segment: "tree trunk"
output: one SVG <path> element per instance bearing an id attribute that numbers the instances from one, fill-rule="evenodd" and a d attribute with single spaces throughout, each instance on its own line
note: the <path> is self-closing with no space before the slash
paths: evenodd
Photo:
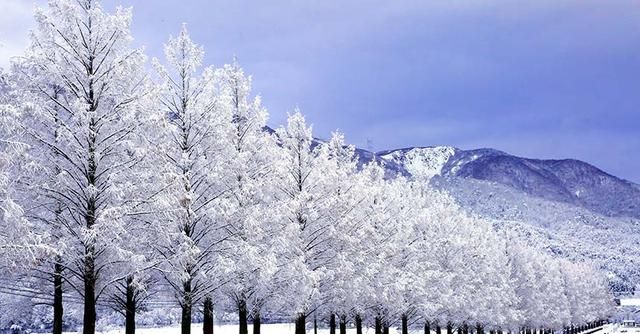
<path id="1" fill-rule="evenodd" d="M 84 290 L 83 334 L 95 334 L 96 312 L 96 294 L 95 287 L 97 279 L 95 270 L 96 244 L 96 240 L 88 239 L 85 244 L 83 276 Z M 96 146 L 98 133 L 97 122 L 92 116 L 89 121 L 88 128 L 89 132 L 87 149 L 88 153 L 86 177 L 88 186 L 96 186 L 97 182 L 97 173 Z M 97 199 L 95 195 L 89 195 L 86 201 L 86 205 L 84 214 L 85 224 L 85 228 L 90 231 L 94 229 L 96 221 Z M 93 78 L 91 78 L 89 83 L 88 110 L 91 115 L 97 108 L 94 98 Z M 93 60 L 91 60 L 91 64 L 88 72 L 93 76 Z"/>
<path id="2" fill-rule="evenodd" d="M 136 309 L 135 292 L 135 288 L 133 284 L 133 277 L 129 276 L 126 280 L 126 289 L 125 324 L 125 334 L 135 334 L 135 321 Z"/>
<path id="3" fill-rule="evenodd" d="M 260 334 L 261 330 L 261 320 L 259 311 L 255 311 L 253 315 L 253 334 Z"/>
<path id="4" fill-rule="evenodd" d="M 214 330 L 213 329 L 214 323 L 213 302 L 211 298 L 212 297 L 207 296 L 204 301 L 203 310 L 203 334 L 213 334 Z"/>
<path id="5" fill-rule="evenodd" d="M 336 327 L 335 314 L 333 313 L 331 313 L 330 316 L 329 324 L 330 334 L 336 334 Z"/>
<path id="6" fill-rule="evenodd" d="M 479 334 L 484 334 L 483 332 L 483 328 L 481 324 L 477 324 L 476 327 L 476 333 Z"/>
<path id="7" fill-rule="evenodd" d="M 248 334 L 248 317 L 247 313 L 246 302 L 244 299 L 239 299 L 237 307 L 238 305 L 239 325 L 239 334 Z"/>
<path id="8" fill-rule="evenodd" d="M 340 319 L 340 324 L 339 322 L 340 330 L 340 334 L 346 334 L 346 316 L 341 316 Z"/>
<path id="9" fill-rule="evenodd" d="M 95 249 L 93 245 L 87 245 L 85 248 L 84 271 L 83 275 L 84 287 L 84 303 L 83 326 L 83 334 L 95 334 L 96 310 L 96 302 L 95 298 L 96 294 L 95 287 L 95 263 L 94 261 Z"/>
<path id="10" fill-rule="evenodd" d="M 57 256 L 56 262 L 54 266 L 54 273 L 53 277 L 54 281 L 54 293 L 53 316 L 53 325 L 52 334 L 62 334 L 63 328 L 63 290 L 62 286 L 63 282 L 63 278 L 62 273 L 64 268 L 60 262 L 60 258 Z"/>
<path id="11" fill-rule="evenodd" d="M 306 332 L 306 314 L 302 313 L 298 313 L 295 324 L 295 334 L 305 334 Z"/>
<path id="12" fill-rule="evenodd" d="M 451 322 L 448 322 L 446 328 L 447 334 L 453 334 L 453 326 Z"/>
<path id="13" fill-rule="evenodd" d="M 390 326 L 389 326 L 388 322 L 385 321 L 384 323 L 383 330 L 383 334 L 389 334 L 390 330 Z"/>
<path id="14" fill-rule="evenodd" d="M 382 320 L 380 316 L 376 316 L 375 319 L 375 334 L 382 334 Z"/>
<path id="15" fill-rule="evenodd" d="M 424 325 L 424 334 L 431 334 L 430 324 L 429 321 L 426 321 Z"/>
<path id="16" fill-rule="evenodd" d="M 436 328 L 436 334 L 442 334 L 441 328 L 440 325 L 437 325 Z"/>
<path id="17" fill-rule="evenodd" d="M 191 328 L 192 304 L 192 292 L 191 281 L 189 278 L 183 285 L 183 291 L 184 295 L 181 307 L 182 307 L 181 328 L 181 334 L 190 334 Z"/>
<path id="18" fill-rule="evenodd" d="M 402 329 L 402 334 L 408 334 L 408 318 L 406 314 L 402 314 L 401 319 L 402 325 L 401 323 Z"/>
<path id="19" fill-rule="evenodd" d="M 315 314 L 314 315 L 314 334 L 317 334 L 318 330 L 317 324 L 317 320 Z"/>
<path id="20" fill-rule="evenodd" d="M 355 317 L 356 334 L 363 334 L 362 329 L 362 319 L 360 314 L 356 314 Z"/>

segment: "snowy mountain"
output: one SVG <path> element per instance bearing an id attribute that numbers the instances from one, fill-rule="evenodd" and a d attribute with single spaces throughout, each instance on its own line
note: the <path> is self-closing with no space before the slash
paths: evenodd
<path id="1" fill-rule="evenodd" d="M 573 159 L 553 160 L 543 160 L 518 157 L 493 149 L 462 150 L 447 146 L 437 147 L 409 148 L 378 152 L 376 156 L 389 164 L 389 168 L 401 174 L 430 178 L 434 176 L 449 177 L 457 177 L 494 182 L 547 200 L 572 204 L 605 216 L 640 218 L 640 187 L 636 184 L 613 176 L 587 163 Z"/>

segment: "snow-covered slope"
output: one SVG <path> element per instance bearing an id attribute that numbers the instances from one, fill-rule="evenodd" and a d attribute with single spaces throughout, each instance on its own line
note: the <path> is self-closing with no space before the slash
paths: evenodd
<path id="1" fill-rule="evenodd" d="M 387 165 L 394 164 L 405 170 L 407 174 L 417 177 L 424 178 L 430 178 L 437 175 L 441 175 L 444 167 L 451 158 L 455 155 L 456 149 L 452 147 L 442 146 L 437 147 L 411 148 L 376 153 Z"/>

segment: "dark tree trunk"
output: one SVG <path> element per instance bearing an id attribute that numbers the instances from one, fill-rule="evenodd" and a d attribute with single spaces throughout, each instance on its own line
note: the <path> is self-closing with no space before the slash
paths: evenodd
<path id="1" fill-rule="evenodd" d="M 346 334 L 346 316 L 341 316 L 340 319 L 340 324 L 339 322 L 340 330 L 340 334 Z"/>
<path id="2" fill-rule="evenodd" d="M 95 240 L 88 240 L 85 245 L 83 269 L 84 297 L 83 334 L 95 334 L 96 312 L 96 292 L 95 287 L 97 279 L 96 275 L 95 260 L 96 255 Z M 88 125 L 89 134 L 88 139 L 88 153 L 86 177 L 88 186 L 96 186 L 97 182 L 97 172 L 96 147 L 98 131 L 97 126 L 97 122 L 92 116 Z M 96 195 L 90 195 L 86 200 L 86 205 L 84 215 L 86 230 L 92 230 L 96 222 L 97 200 Z M 89 81 L 88 98 L 89 106 L 88 111 L 92 114 L 97 108 L 96 102 L 94 98 L 93 77 Z M 93 65 L 93 59 L 91 59 L 88 71 L 92 75 L 94 74 Z"/>
<path id="3" fill-rule="evenodd" d="M 356 334 L 363 334 L 362 329 L 362 319 L 360 314 L 356 314 L 355 317 Z"/>
<path id="4" fill-rule="evenodd" d="M 447 334 L 453 334 L 453 326 L 451 322 L 448 322 L 446 328 Z"/>
<path id="5" fill-rule="evenodd" d="M 53 279 L 54 283 L 53 323 L 52 328 L 52 334 L 62 334 L 63 328 L 63 315 L 64 311 L 63 306 L 63 273 L 64 267 L 62 264 L 62 257 L 56 254 L 55 259 Z M 64 210 L 62 202 L 58 201 L 57 200 L 55 212 L 55 221 L 58 227 L 61 222 L 61 216 Z M 58 109 L 56 106 L 55 117 L 56 128 L 55 131 L 55 142 L 58 143 L 59 134 L 58 132 L 60 125 L 59 126 L 60 118 Z M 56 85 L 54 89 L 54 100 L 58 100 L 58 96 L 62 89 Z M 61 167 L 55 167 L 55 173 L 56 175 L 61 173 Z M 54 150 L 54 156 L 60 156 L 60 153 Z"/>
<path id="6" fill-rule="evenodd" d="M 401 318 L 402 325 L 401 323 L 402 329 L 402 334 L 408 334 L 408 318 L 406 314 L 403 314 Z"/>
<path id="7" fill-rule="evenodd" d="M 63 290 L 62 286 L 63 282 L 63 270 L 64 268 L 60 261 L 58 257 L 54 266 L 54 273 L 53 277 L 54 281 L 54 293 L 53 316 L 53 325 L 52 334 L 62 334 L 63 328 Z"/>
<path id="8" fill-rule="evenodd" d="M 442 331 L 440 325 L 437 325 L 436 328 L 436 334 L 442 334 Z"/>
<path id="9" fill-rule="evenodd" d="M 390 332 L 390 327 L 388 323 L 388 322 L 385 321 L 384 323 L 383 330 L 383 334 L 389 334 Z"/>
<path id="10" fill-rule="evenodd" d="M 479 334 L 484 334 L 482 325 L 481 324 L 477 324 L 476 327 L 476 333 Z"/>
<path id="11" fill-rule="evenodd" d="M 84 271 L 83 275 L 84 287 L 84 303 L 83 326 L 83 334 L 95 334 L 96 310 L 96 302 L 95 298 L 96 294 L 95 287 L 95 264 L 94 260 L 95 252 L 95 248 L 91 245 L 85 247 Z"/>
<path id="12" fill-rule="evenodd" d="M 253 315 L 253 334 L 260 334 L 261 330 L 261 320 L 259 311 L 255 311 Z"/>
<path id="13" fill-rule="evenodd" d="M 213 303 L 211 297 L 207 296 L 204 301 L 203 308 L 203 334 L 213 334 L 214 330 L 213 329 L 214 324 Z"/>
<path id="14" fill-rule="evenodd" d="M 333 313 L 330 314 L 329 324 L 330 334 L 336 334 L 336 327 L 335 314 Z"/>
<path id="15" fill-rule="evenodd" d="M 126 289 L 125 322 L 125 334 L 135 334 L 135 319 L 136 311 L 135 288 L 133 284 L 133 277 L 129 276 L 126 280 Z"/>
<path id="16" fill-rule="evenodd" d="M 463 334 L 469 334 L 469 328 L 468 324 L 464 323 L 466 324 L 463 324 Z"/>
<path id="17" fill-rule="evenodd" d="M 183 291 L 184 295 L 181 307 L 182 307 L 181 328 L 181 334 L 190 334 L 191 328 L 192 306 L 193 301 L 192 298 L 192 293 L 191 280 L 187 280 L 183 285 Z"/>
<path id="18" fill-rule="evenodd" d="M 239 334 L 248 334 L 248 318 L 246 304 L 246 300 L 242 299 L 238 301 L 238 305 L 239 325 Z"/>
<path id="19" fill-rule="evenodd" d="M 306 314 L 300 312 L 297 316 L 295 324 L 295 334 L 305 334 L 306 332 Z"/>
<path id="20" fill-rule="evenodd" d="M 375 334 L 382 334 L 382 320 L 380 316 L 376 316 L 375 319 Z"/>
<path id="21" fill-rule="evenodd" d="M 318 330 L 317 324 L 317 320 L 315 314 L 314 315 L 314 325 L 313 323 L 314 330 L 314 334 L 317 334 Z"/>
<path id="22" fill-rule="evenodd" d="M 424 327 L 424 334 L 431 334 L 430 324 L 427 320 L 427 322 L 425 322 Z"/>

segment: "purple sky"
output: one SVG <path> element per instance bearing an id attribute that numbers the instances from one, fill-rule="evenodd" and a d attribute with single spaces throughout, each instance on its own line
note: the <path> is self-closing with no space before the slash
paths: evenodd
<path id="1" fill-rule="evenodd" d="M 640 1 L 548 1 L 544 0 L 518 1 L 345 1 L 290 1 L 194 0 L 170 1 L 132 0 L 104 0 L 105 6 L 112 9 L 117 4 L 134 7 L 133 31 L 137 45 L 144 45 L 151 56 L 160 56 L 167 36 L 178 33 L 181 22 L 186 22 L 194 39 L 205 47 L 207 63 L 219 66 L 237 56 L 241 64 L 254 77 L 254 91 L 261 94 L 271 114 L 270 125 L 279 126 L 295 106 L 300 107 L 314 127 L 316 136 L 327 137 L 335 128 L 343 131 L 350 142 L 362 147 L 377 150 L 409 146 L 451 145 L 466 149 L 492 147 L 517 155 L 536 158 L 575 158 L 589 162 L 610 173 L 640 183 Z M 2 0 L 9 2 L 30 2 L 26 0 Z M 0 42 L 4 27 L 0 23 Z"/>

